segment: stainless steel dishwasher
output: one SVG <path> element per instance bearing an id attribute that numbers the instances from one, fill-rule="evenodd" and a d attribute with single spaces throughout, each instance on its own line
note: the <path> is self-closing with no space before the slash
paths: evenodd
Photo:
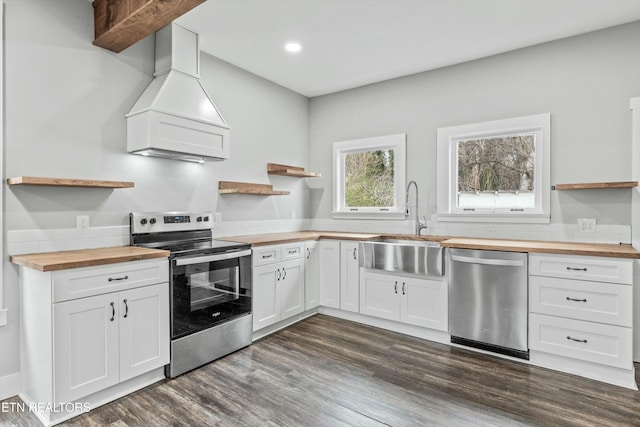
<path id="1" fill-rule="evenodd" d="M 449 249 L 450 273 L 449 304 L 449 331 L 452 342 L 525 359 L 529 359 L 528 344 L 528 297 L 527 254 L 523 253 L 483 250 Z"/>

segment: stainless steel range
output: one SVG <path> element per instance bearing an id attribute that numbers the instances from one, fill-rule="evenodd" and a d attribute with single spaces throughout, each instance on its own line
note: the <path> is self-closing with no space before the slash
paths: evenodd
<path id="1" fill-rule="evenodd" d="M 174 377 L 249 345 L 252 339 L 252 302 L 251 252 L 250 244 L 212 239 L 213 216 L 211 212 L 199 213 L 168 212 L 164 213 L 130 213 L 130 245 L 170 250 L 171 363 L 166 367 L 166 376 Z"/>

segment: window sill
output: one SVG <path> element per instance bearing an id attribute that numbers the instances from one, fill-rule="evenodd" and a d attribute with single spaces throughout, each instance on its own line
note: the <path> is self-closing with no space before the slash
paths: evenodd
<path id="1" fill-rule="evenodd" d="M 550 215 L 546 214 L 519 214 L 515 215 L 503 214 L 438 214 L 436 219 L 440 222 L 465 222 L 500 223 L 527 223 L 546 224 L 550 223 Z"/>
<path id="2" fill-rule="evenodd" d="M 405 212 L 368 212 L 362 211 L 356 212 L 352 212 L 332 211 L 332 219 L 363 219 L 386 220 L 405 220 Z"/>

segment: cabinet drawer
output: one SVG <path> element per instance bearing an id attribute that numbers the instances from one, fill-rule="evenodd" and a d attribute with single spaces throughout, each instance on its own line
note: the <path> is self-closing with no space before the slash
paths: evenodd
<path id="1" fill-rule="evenodd" d="M 169 263 L 167 259 L 136 261 L 113 264 L 105 266 L 78 268 L 53 273 L 53 303 L 128 289 L 153 284 L 169 282 Z"/>
<path id="2" fill-rule="evenodd" d="M 281 251 L 281 258 L 283 261 L 285 260 L 302 258 L 304 255 L 304 242 L 297 242 L 295 243 L 283 244 L 280 249 Z"/>
<path id="3" fill-rule="evenodd" d="M 265 246 L 261 247 L 252 249 L 252 254 L 253 266 L 257 266 L 269 264 L 280 261 L 281 259 L 281 250 L 280 246 Z"/>
<path id="4" fill-rule="evenodd" d="M 536 350 L 568 357 L 625 369 L 632 369 L 632 329 L 628 328 L 535 314 L 530 314 L 530 348 Z"/>
<path id="5" fill-rule="evenodd" d="M 628 327 L 632 327 L 632 286 L 617 284 L 553 278 L 535 276 L 531 276 L 529 285 L 530 297 L 530 312 L 551 315 Z"/>
<path id="6" fill-rule="evenodd" d="M 624 259 L 580 256 L 566 256 L 544 255 L 531 254 L 529 257 L 529 271 L 530 275 L 577 279 L 588 281 L 609 282 L 625 284 L 632 284 L 632 271 L 633 261 Z"/>

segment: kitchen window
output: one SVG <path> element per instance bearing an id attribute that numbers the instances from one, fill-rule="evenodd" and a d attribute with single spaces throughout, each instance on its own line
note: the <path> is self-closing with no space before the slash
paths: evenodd
<path id="1" fill-rule="evenodd" d="M 332 214 L 334 218 L 349 218 L 404 219 L 404 206 L 406 135 L 402 134 L 391 135 L 338 142 L 333 144 L 334 184 L 334 201 Z"/>
<path id="2" fill-rule="evenodd" d="M 549 223 L 550 221 L 550 113 L 536 115 L 442 128 L 437 130 L 437 205 L 438 219 L 442 221 Z"/>

